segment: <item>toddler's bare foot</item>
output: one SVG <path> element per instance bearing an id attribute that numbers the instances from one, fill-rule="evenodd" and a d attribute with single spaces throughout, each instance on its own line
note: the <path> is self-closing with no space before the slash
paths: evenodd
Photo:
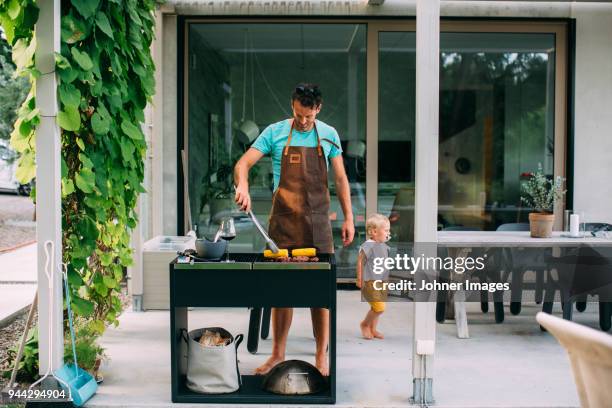
<path id="1" fill-rule="evenodd" d="M 283 357 L 278 357 L 273 355 L 268 358 L 268 359 L 265 363 L 255 369 L 254 374 L 257 375 L 264 375 L 268 373 L 271 369 L 279 363 L 285 360 L 284 359 Z"/>
<path id="2" fill-rule="evenodd" d="M 360 324 L 361 332 L 364 339 L 371 340 L 373 337 L 373 335 L 370 327 L 362 321 Z"/>
<path id="3" fill-rule="evenodd" d="M 372 333 L 375 338 L 380 339 L 384 339 L 384 337 L 383 333 L 380 332 L 376 330 L 372 330 Z"/>

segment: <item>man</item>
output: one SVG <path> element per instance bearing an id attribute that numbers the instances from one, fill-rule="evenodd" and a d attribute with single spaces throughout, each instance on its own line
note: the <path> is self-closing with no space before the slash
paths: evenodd
<path id="1" fill-rule="evenodd" d="M 339 137 L 334 128 L 316 119 L 322 107 L 322 96 L 318 86 L 309 84 L 300 84 L 295 88 L 291 99 L 293 118 L 280 121 L 267 127 L 235 165 L 236 203 L 244 210 L 249 210 L 251 206 L 248 182 L 248 170 L 267 153 L 272 157 L 274 184 L 274 191 L 272 209 L 269 221 L 269 236 L 282 248 L 316 247 L 320 253 L 334 253 L 333 240 L 329 216 L 328 166 L 330 162 L 334 172 L 337 195 L 344 214 L 342 233 L 343 245 L 348 246 L 354 238 L 354 227 L 349 184 L 344 168 Z M 255 374 L 265 374 L 278 363 L 284 361 L 287 338 L 293 315 L 293 308 L 274 308 L 272 312 L 273 342 L 272 354 L 266 362 L 255 370 Z M 311 308 L 311 315 L 316 342 L 315 364 L 324 376 L 329 374 L 326 352 L 329 339 L 329 310 L 322 308 Z"/>

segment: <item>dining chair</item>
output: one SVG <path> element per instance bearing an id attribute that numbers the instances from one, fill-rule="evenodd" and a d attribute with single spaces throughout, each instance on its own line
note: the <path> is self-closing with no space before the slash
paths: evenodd
<path id="1" fill-rule="evenodd" d="M 437 295 L 436 314 L 436 319 L 439 323 L 443 323 L 446 318 L 446 306 L 448 299 L 448 291 L 440 290 Z M 503 293 L 497 294 L 497 291 L 494 295 L 494 306 L 496 322 L 501 323 L 503 320 Z M 481 311 L 486 314 L 489 309 L 489 305 L 488 301 L 489 291 L 480 291 L 481 305 Z M 481 231 L 479 228 L 455 225 L 457 226 L 448 226 L 442 229 L 442 231 Z M 494 277 L 490 276 L 490 270 L 486 269 L 471 276 L 476 277 L 482 282 L 491 280 L 496 281 Z M 475 258 L 478 257 L 483 257 L 487 250 L 483 248 L 472 248 L 471 256 Z M 449 280 L 451 274 L 447 271 L 440 271 L 442 280 Z M 445 253 L 439 254 L 443 257 L 449 256 L 448 248 L 444 248 Z"/>
<path id="2" fill-rule="evenodd" d="M 606 223 L 594 222 L 589 223 L 585 223 L 585 231 L 590 232 L 608 231 L 612 231 L 612 224 Z M 584 312 L 587 307 L 587 297 L 586 295 L 576 300 L 576 304 L 575 307 L 578 312 Z"/>
<path id="3" fill-rule="evenodd" d="M 560 293 L 563 316 L 565 320 L 571 320 L 573 303 L 578 300 L 584 301 L 588 295 L 598 297 L 599 311 L 599 323 L 602 331 L 608 331 L 612 325 L 612 248 L 597 248 L 582 246 L 557 257 L 547 257 L 548 271 L 545 298 L 543 304 L 542 311 L 551 314 L 556 289 Z M 556 272 L 557 279 L 555 281 L 552 272 Z"/>
<path id="4" fill-rule="evenodd" d="M 535 273 L 535 303 L 540 304 L 543 300 L 546 265 L 544 261 L 546 255 L 550 250 L 537 249 L 531 248 L 504 248 L 502 252 L 503 263 L 502 264 L 505 274 L 502 280 L 504 283 L 511 274 L 511 293 L 510 312 L 514 315 L 520 314 L 522 303 L 522 294 L 524 283 L 524 276 L 526 272 L 531 271 Z M 529 223 L 506 223 L 499 226 L 496 231 L 530 231 Z"/>
<path id="5" fill-rule="evenodd" d="M 571 365 L 581 407 L 588 408 L 609 407 L 612 400 L 612 356 L 612 336 L 598 331 L 545 313 L 539 312 L 536 316 L 537 321 L 556 338 L 559 343 L 566 349 Z"/>

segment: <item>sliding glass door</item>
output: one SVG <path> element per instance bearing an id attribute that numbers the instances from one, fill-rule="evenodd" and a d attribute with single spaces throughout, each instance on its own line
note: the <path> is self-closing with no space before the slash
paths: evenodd
<path id="1" fill-rule="evenodd" d="M 233 165 L 267 126 L 292 117 L 291 94 L 297 83 L 306 82 L 318 84 L 323 94 L 323 107 L 317 118 L 335 128 L 340 136 L 346 170 L 351 185 L 354 216 L 363 222 L 365 211 L 365 103 L 366 25 L 357 23 L 281 23 L 217 23 L 193 21 L 187 24 L 187 40 L 185 93 L 187 97 L 184 146 L 188 177 L 186 201 L 190 202 L 186 216 L 198 230 L 198 235 L 212 237 L 222 217 L 233 216 L 238 229 L 237 238 L 231 242 L 231 251 L 262 252 L 265 244 L 246 215 L 238 211 L 233 203 L 232 176 Z M 255 215 L 266 226 L 271 206 L 273 187 L 271 158 L 266 156 L 250 171 L 250 191 Z M 334 175 L 330 170 L 331 209 L 329 214 L 333 228 L 339 270 L 354 275 L 354 253 L 342 250 L 341 229 L 344 216 L 335 194 Z"/>
<path id="2" fill-rule="evenodd" d="M 232 242 L 232 251 L 259 252 L 265 246 L 250 222 L 232 204 L 231 174 L 234 163 L 268 125 L 291 117 L 290 95 L 297 82 L 318 82 L 325 97 L 319 119 L 336 128 L 341 140 L 345 167 L 350 182 L 356 229 L 355 244 L 343 249 L 340 236 L 343 214 L 335 196 L 334 175 L 330 172 L 332 207 L 329 215 L 333 227 L 339 278 L 354 280 L 357 248 L 365 239 L 365 215 L 380 212 L 392 219 L 392 246 L 409 245 L 414 239 L 415 164 L 415 133 L 416 47 L 415 21 L 408 20 L 297 21 L 193 19 L 186 23 L 184 127 L 183 155 L 188 175 L 183 199 L 186 207 L 185 224 L 196 225 L 200 236 L 212 236 L 222 216 L 235 217 L 239 237 Z M 566 26 L 562 23 L 517 22 L 441 21 L 438 195 L 438 229 L 461 225 L 490 231 L 507 222 L 524 222 L 529 211 L 520 202 L 521 182 L 540 165 L 548 176 L 565 175 L 566 139 Z M 266 224 L 272 201 L 272 162 L 266 156 L 251 171 L 250 184 L 255 214 Z M 559 223 L 563 205 L 555 209 Z"/>

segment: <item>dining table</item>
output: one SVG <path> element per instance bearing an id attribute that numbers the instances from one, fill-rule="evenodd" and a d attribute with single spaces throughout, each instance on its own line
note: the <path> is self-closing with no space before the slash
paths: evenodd
<path id="1" fill-rule="evenodd" d="M 552 236 L 548 238 L 536 238 L 531 236 L 529 231 L 437 231 L 437 243 L 439 248 L 448 248 L 453 257 L 464 256 L 476 248 L 510 248 L 514 249 L 531 248 L 551 249 L 553 258 L 561 255 L 564 249 L 573 248 L 578 248 L 586 246 L 597 248 L 598 247 L 612 248 L 612 232 L 601 233 L 596 236 L 589 232 L 581 232 L 579 236 L 571 237 L 568 232 L 558 231 L 553 231 Z M 470 338 L 465 303 L 466 299 L 464 290 L 456 290 L 452 301 L 454 305 L 454 316 L 457 329 L 457 338 Z"/>

